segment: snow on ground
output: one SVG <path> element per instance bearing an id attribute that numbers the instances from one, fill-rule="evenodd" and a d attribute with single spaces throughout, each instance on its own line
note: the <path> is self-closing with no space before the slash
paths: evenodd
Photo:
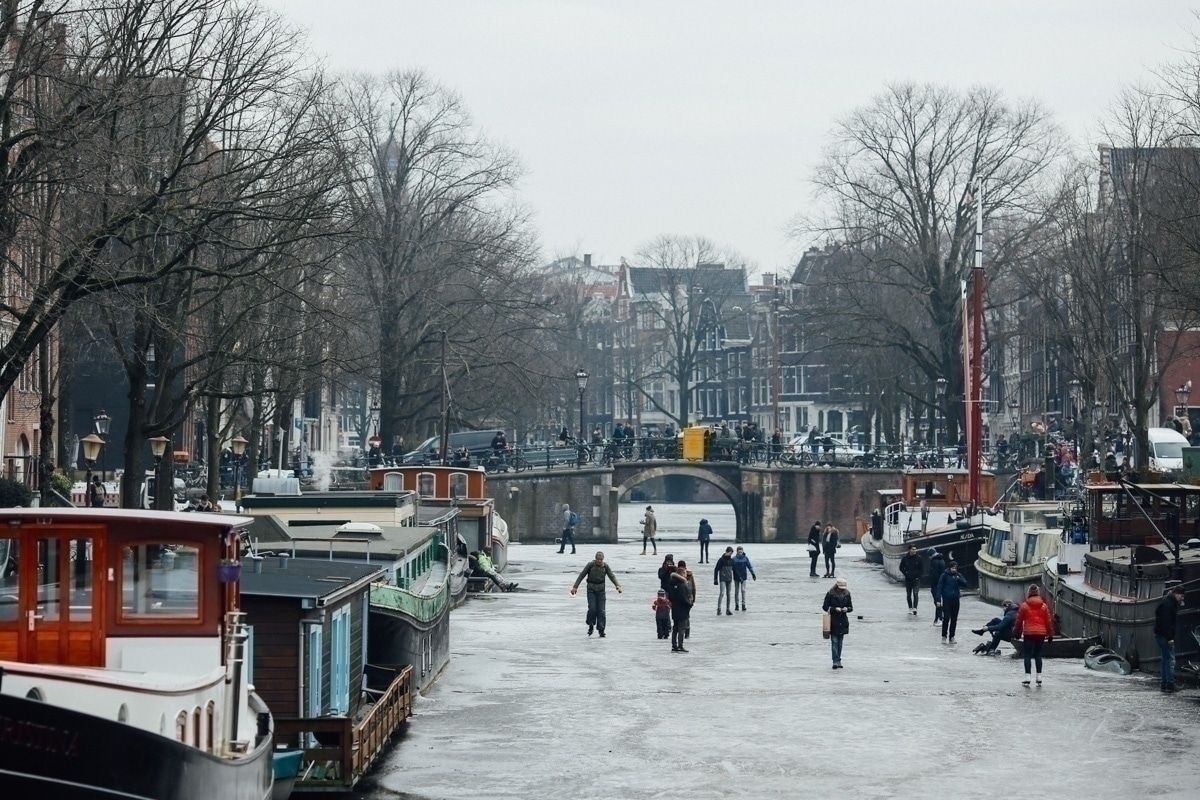
<path id="1" fill-rule="evenodd" d="M 420 799 L 539 798 L 862 798 L 921 797 L 1192 798 L 1200 796 L 1200 745 L 1196 692 L 1163 697 L 1152 676 L 1117 677 L 1089 672 L 1077 661 L 1049 661 L 1043 689 L 1023 689 L 1021 664 L 1008 658 L 971 655 L 978 638 L 969 632 L 996 613 L 975 598 L 964 598 L 957 645 L 942 645 L 926 589 L 918 617 L 907 614 L 903 590 L 861 559 L 857 544 L 843 547 L 839 573 L 848 578 L 855 608 L 840 671 L 832 671 L 828 645 L 820 635 L 820 603 L 832 580 L 807 578 L 807 559 L 798 545 L 747 545 L 760 579 L 749 584 L 749 612 L 717 617 L 711 566 L 695 565 L 700 591 L 688 654 L 673 654 L 656 636 L 650 602 L 658 587 L 659 558 L 640 556 L 640 542 L 604 547 L 626 593 L 608 592 L 608 638 L 586 637 L 584 593 L 572 599 L 567 589 L 592 552 L 558 556 L 550 546 L 513 546 L 510 574 L 523 591 L 475 598 L 451 614 L 452 662 L 435 686 L 419 699 L 408 730 L 367 785 L 364 797 Z"/>

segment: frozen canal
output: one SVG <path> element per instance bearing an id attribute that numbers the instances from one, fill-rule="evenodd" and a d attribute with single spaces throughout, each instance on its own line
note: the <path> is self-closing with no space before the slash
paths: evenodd
<path id="1" fill-rule="evenodd" d="M 840 671 L 831 670 L 828 644 L 820 636 L 820 603 L 832 580 L 807 578 L 807 561 L 798 545 L 748 545 L 759 579 L 749 585 L 749 613 L 717 617 L 710 568 L 700 567 L 689 654 L 674 654 L 656 637 L 649 602 L 656 591 L 659 560 L 640 556 L 640 544 L 618 544 L 605 550 L 626 592 L 608 591 L 608 638 L 586 637 L 584 596 L 569 597 L 568 588 L 587 558 L 556 555 L 550 546 L 514 546 L 512 572 L 524 591 L 470 600 L 452 615 L 452 663 L 428 696 L 418 699 L 408 732 L 376 775 L 366 797 L 420 800 L 499 798 L 825 798 L 1200 798 L 1200 732 L 1195 691 L 1164 697 L 1151 676 L 1116 677 L 1089 672 L 1080 662 L 1048 661 L 1044 689 L 1024 689 L 1019 661 L 970 654 L 978 639 L 969 631 L 994 615 L 993 607 L 965 598 L 957 645 L 943 645 L 933 625 L 927 590 L 916 619 L 906 613 L 903 591 L 861 560 L 857 544 L 844 547 L 839 572 L 849 580 L 855 608 Z"/>

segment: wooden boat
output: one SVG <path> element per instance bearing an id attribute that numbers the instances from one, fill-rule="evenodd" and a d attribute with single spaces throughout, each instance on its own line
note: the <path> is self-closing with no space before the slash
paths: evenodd
<path id="1" fill-rule="evenodd" d="M 272 800 L 286 800 L 290 797 L 300 770 L 304 753 L 302 750 L 275 750 L 272 763 L 274 780 Z"/>
<path id="2" fill-rule="evenodd" d="M 237 516 L 109 509 L 0 509 L 7 555 L 0 579 L 0 798 L 113 797 L 151 800 L 265 800 L 271 796 L 273 719 L 253 690 L 245 672 L 245 646 L 249 634 L 240 609 L 240 541 L 249 519 Z"/>
<path id="3" fill-rule="evenodd" d="M 1132 673 L 1132 668 L 1129 662 L 1113 651 L 1100 645 L 1093 645 L 1084 654 L 1084 663 L 1087 668 L 1098 671 L 1121 675 L 1128 675 Z"/>
<path id="4" fill-rule="evenodd" d="M 1058 637 L 1044 643 L 1042 654 L 1043 658 L 1068 659 L 1075 659 L 1084 657 L 1086 651 L 1097 643 L 1096 638 L 1081 638 Z M 1019 658 L 1023 656 L 1022 640 L 1017 640 L 1013 642 L 1015 648 L 1013 658 Z"/>
<path id="5" fill-rule="evenodd" d="M 923 575 L 929 576 L 928 560 L 932 550 L 937 549 L 946 559 L 958 561 L 961 573 L 972 587 L 977 586 L 978 580 L 975 564 L 979 552 L 995 525 L 1003 522 L 1002 517 L 987 506 L 994 502 L 994 476 L 987 472 L 980 475 L 982 505 L 971 506 L 967 498 L 971 471 L 963 469 L 913 469 L 902 473 L 899 499 L 894 499 L 883 511 L 884 533 L 878 544 L 881 551 L 885 573 L 895 581 L 904 581 L 898 566 L 910 546 L 915 546 L 924 564 Z"/>
<path id="6" fill-rule="evenodd" d="M 1169 588 L 1181 584 L 1187 594 L 1179 615 L 1182 630 L 1190 630 L 1200 619 L 1200 543 L 1186 542 L 1200 526 L 1200 486 L 1177 484 L 1155 484 L 1115 483 L 1102 480 L 1085 486 L 1086 543 L 1061 541 L 1059 555 L 1046 560 L 1041 578 L 1054 611 L 1057 629 L 1064 637 L 1095 638 L 1140 671 L 1157 672 L 1160 658 L 1153 631 L 1156 608 Z M 1182 658 L 1200 653 L 1200 643 L 1176 636 L 1176 656 Z"/>
<path id="7" fill-rule="evenodd" d="M 881 565 L 883 564 L 883 555 L 876 541 L 868 531 L 860 540 L 860 544 L 864 552 L 864 557 L 868 562 Z"/>

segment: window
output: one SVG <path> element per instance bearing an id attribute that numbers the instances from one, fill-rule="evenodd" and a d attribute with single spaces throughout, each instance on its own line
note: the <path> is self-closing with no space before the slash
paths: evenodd
<path id="1" fill-rule="evenodd" d="M 1024 546 L 1023 563 L 1029 564 L 1034 562 L 1037 549 L 1038 539 L 1038 535 L 1026 535 Z"/>
<path id="2" fill-rule="evenodd" d="M 182 710 L 177 714 L 176 721 L 176 737 L 177 741 L 186 743 L 188 730 L 188 713 Z"/>
<path id="3" fill-rule="evenodd" d="M 0 538 L 0 622 L 12 622 L 18 619 L 18 605 L 19 583 L 17 571 L 19 541 L 14 538 Z"/>
<path id="4" fill-rule="evenodd" d="M 253 683 L 254 665 L 254 626 L 247 625 L 245 628 L 247 636 L 244 646 L 243 668 L 246 683 Z"/>
<path id="5" fill-rule="evenodd" d="M 207 751 L 215 753 L 217 749 L 216 745 L 217 739 L 216 733 L 215 710 L 215 702 L 210 700 L 206 705 L 205 710 L 206 740 Z"/>
<path id="6" fill-rule="evenodd" d="M 200 550 L 196 546 L 185 544 L 146 543 L 122 548 L 122 561 L 121 618 L 127 620 L 199 619 L 200 587 L 199 574 Z"/>
<path id="7" fill-rule="evenodd" d="M 422 497 L 431 497 L 435 496 L 435 474 L 422 472 L 418 476 L 418 494 Z"/>
<path id="8" fill-rule="evenodd" d="M 307 691 L 308 715 L 313 717 L 323 715 L 322 698 L 323 672 L 322 666 L 323 662 L 322 630 L 318 625 L 314 625 L 309 628 L 307 639 L 308 682 Z"/>
<path id="9" fill-rule="evenodd" d="M 331 617 L 331 710 L 338 714 L 346 714 L 350 711 L 349 696 L 350 619 L 350 607 L 346 605 L 336 610 Z"/>

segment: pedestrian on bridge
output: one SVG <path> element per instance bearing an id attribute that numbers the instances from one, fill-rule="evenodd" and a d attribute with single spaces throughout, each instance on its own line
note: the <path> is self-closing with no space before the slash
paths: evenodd
<path id="1" fill-rule="evenodd" d="M 600 637 L 605 638 L 606 620 L 605 606 L 606 597 L 605 593 L 606 579 L 610 580 L 620 594 L 623 590 L 605 559 L 604 552 L 597 551 L 593 560 L 586 565 L 580 573 L 570 591 L 572 596 L 576 595 L 580 584 L 586 579 L 586 586 L 588 606 L 586 620 L 588 627 L 588 636 L 592 635 L 594 627 L 598 632 Z"/>
<path id="2" fill-rule="evenodd" d="M 700 563 L 711 563 L 709 555 L 709 545 L 713 532 L 713 530 L 707 519 L 701 519 L 699 524 L 698 535 L 698 539 L 700 546 Z"/>
<path id="3" fill-rule="evenodd" d="M 645 556 L 647 543 L 650 543 L 653 547 L 653 554 L 657 556 L 657 547 L 656 536 L 657 524 L 654 510 L 652 505 L 647 505 L 642 522 L 643 544 L 643 550 L 641 554 Z"/>

